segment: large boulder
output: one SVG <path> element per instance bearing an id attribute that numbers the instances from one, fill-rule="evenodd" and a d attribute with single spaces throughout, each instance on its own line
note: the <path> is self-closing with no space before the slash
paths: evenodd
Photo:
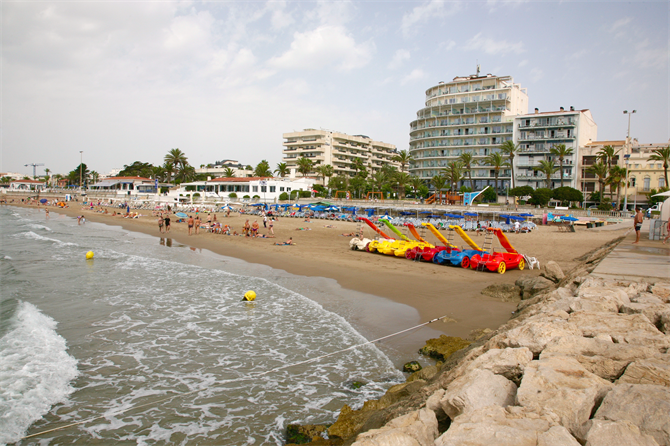
<path id="1" fill-rule="evenodd" d="M 419 350 L 419 353 L 425 355 L 429 356 L 439 361 L 443 361 L 457 351 L 463 349 L 472 343 L 462 338 L 442 335 L 438 338 L 430 339 L 426 341 L 426 345 Z"/>
<path id="2" fill-rule="evenodd" d="M 565 427 L 561 426 L 553 426 L 547 431 L 539 435 L 537 446 L 581 446 L 579 442 L 573 437 Z"/>
<path id="3" fill-rule="evenodd" d="M 533 358 L 533 353 L 526 347 L 519 348 L 490 349 L 472 361 L 468 367 L 469 371 L 477 369 L 488 370 L 497 375 L 501 375 L 510 380 L 516 383 L 520 382 L 525 366 L 531 362 Z"/>
<path id="4" fill-rule="evenodd" d="M 555 356 L 570 356 L 574 358 L 585 368 L 590 372 L 606 380 L 614 380 L 619 377 L 630 363 L 637 360 L 650 357 L 657 354 L 657 350 L 653 348 L 634 345 L 613 343 L 610 337 L 590 338 L 585 338 L 581 336 L 564 336 L 553 340 L 548 343 L 540 355 L 540 359 L 545 359 Z"/>
<path id="5" fill-rule="evenodd" d="M 670 306 L 666 304 L 654 304 L 630 302 L 621 306 L 620 312 L 626 314 L 642 314 L 646 316 L 652 324 L 662 329 L 661 326 L 664 325 L 662 321 L 670 319 Z"/>
<path id="6" fill-rule="evenodd" d="M 554 261 L 549 261 L 542 264 L 540 275 L 545 278 L 555 283 L 559 282 L 566 277 L 560 266 Z"/>
<path id="7" fill-rule="evenodd" d="M 578 431 L 582 424 L 589 419 L 593 409 L 612 387 L 611 383 L 589 372 L 573 358 L 556 356 L 531 362 L 525 369 L 524 375 L 517 393 L 517 400 L 519 405 L 538 411 L 544 409 L 554 413 L 561 418 L 561 424 L 574 434 Z"/>
<path id="8" fill-rule="evenodd" d="M 661 445 L 670 445 L 670 388 L 655 385 L 635 384 L 619 384 L 606 396 L 593 418 L 600 420 L 617 421 L 627 421 L 638 427 L 642 433 L 653 436 L 657 443 Z"/>
<path id="9" fill-rule="evenodd" d="M 406 382 L 410 382 L 418 380 L 422 380 L 426 381 L 432 378 L 437 374 L 439 370 L 436 365 L 431 365 L 411 374 L 407 379 Z"/>
<path id="10" fill-rule="evenodd" d="M 666 303 L 670 303 L 670 283 L 664 282 L 660 282 L 651 286 L 650 289 L 651 293 Z"/>
<path id="11" fill-rule="evenodd" d="M 433 411 L 426 409 L 422 409 L 410 413 L 392 420 L 380 429 L 373 429 L 359 435 L 358 436 L 352 446 L 432 446 L 438 434 L 438 422 Z"/>
<path id="12" fill-rule="evenodd" d="M 570 307 L 573 312 L 578 311 L 599 311 L 618 312 L 621 307 L 626 304 L 630 304 L 630 300 L 628 294 L 622 289 L 618 287 L 610 286 L 587 287 L 581 286 L 577 293 L 577 298 L 571 303 Z"/>
<path id="13" fill-rule="evenodd" d="M 559 421 L 556 415 L 542 411 L 538 412 L 520 407 L 510 406 L 506 408 L 494 405 L 475 410 L 457 417 L 446 432 L 435 440 L 435 446 L 536 446 L 540 435 L 548 431 L 552 427 L 558 425 Z"/>
<path id="14" fill-rule="evenodd" d="M 599 335 L 607 335 L 611 337 L 614 342 L 632 344 L 653 347 L 664 350 L 670 347 L 670 337 L 666 336 L 662 333 L 651 323 L 647 317 L 641 314 L 620 314 L 596 312 L 579 311 L 571 314 L 567 322 L 579 329 L 584 337 L 596 337 Z"/>
<path id="15" fill-rule="evenodd" d="M 540 276 L 523 276 L 514 283 L 521 289 L 521 299 L 527 299 L 531 298 L 537 294 L 551 290 L 555 287 L 555 282 Z"/>
<path id="16" fill-rule="evenodd" d="M 620 421 L 616 422 L 603 420 L 593 420 L 592 425 L 586 437 L 586 446 L 613 446 L 617 445 L 626 446 L 659 446 L 652 436 L 643 434 L 637 426 L 627 421 Z"/>
<path id="17" fill-rule="evenodd" d="M 639 303 L 654 304 L 660 304 L 667 303 L 663 299 L 656 295 L 652 293 L 642 292 L 638 294 L 630 297 L 631 302 Z"/>
<path id="18" fill-rule="evenodd" d="M 444 411 L 452 420 L 462 414 L 491 405 L 497 405 L 503 407 L 514 404 L 517 386 L 512 382 L 504 377 L 487 370 L 477 369 L 451 382 L 440 403 Z"/>
<path id="19" fill-rule="evenodd" d="M 644 384 L 652 384 L 670 387 L 670 353 L 659 357 L 649 357 L 645 359 L 640 359 L 633 362 L 626 367 L 625 371 L 618 380 L 617 383 Z"/>
<path id="20" fill-rule="evenodd" d="M 495 298 L 500 300 L 504 302 L 513 301 L 519 301 L 521 298 L 521 288 L 515 285 L 509 284 L 493 284 L 488 286 L 481 291 L 481 294 Z"/>

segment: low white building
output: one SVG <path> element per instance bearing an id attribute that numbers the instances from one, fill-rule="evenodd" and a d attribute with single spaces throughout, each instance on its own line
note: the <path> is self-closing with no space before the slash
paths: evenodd
<path id="1" fill-rule="evenodd" d="M 157 184 L 155 180 L 142 177 L 109 177 L 94 184 L 89 188 L 94 191 L 111 192 L 120 195 L 156 194 L 157 190 Z"/>
<path id="2" fill-rule="evenodd" d="M 283 178 L 241 177 L 225 178 L 221 177 L 205 181 L 199 181 L 181 184 L 178 189 L 169 192 L 169 196 L 192 197 L 197 193 L 199 198 L 241 199 L 246 197 L 251 198 L 255 197 L 264 202 L 274 202 L 279 200 L 282 193 L 289 194 L 293 191 L 311 191 L 316 183 L 315 179 L 310 177 L 298 178 Z"/>
<path id="3" fill-rule="evenodd" d="M 46 183 L 41 181 L 35 180 L 14 180 L 9 183 L 9 190 L 14 191 L 38 191 L 45 190 L 47 187 Z"/>

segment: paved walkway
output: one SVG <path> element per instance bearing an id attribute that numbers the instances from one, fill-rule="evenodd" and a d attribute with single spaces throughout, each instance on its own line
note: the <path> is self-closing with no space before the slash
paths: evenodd
<path id="1" fill-rule="evenodd" d="M 661 279 L 670 281 L 670 240 L 665 245 L 660 241 L 652 241 L 648 239 L 649 223 L 646 219 L 643 225 L 639 244 L 632 244 L 635 240 L 635 232 L 631 229 L 624 240 L 596 267 L 592 274 L 598 276 L 609 279 L 640 280 L 644 278 L 655 281 Z M 607 226 L 598 229 L 604 230 Z"/>

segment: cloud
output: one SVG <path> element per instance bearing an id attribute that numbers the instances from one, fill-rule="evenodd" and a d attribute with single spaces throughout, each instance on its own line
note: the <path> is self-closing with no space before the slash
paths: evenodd
<path id="1" fill-rule="evenodd" d="M 282 0 L 283 1 L 267 1 L 266 8 L 271 12 L 271 22 L 273 30 L 280 30 L 286 28 L 295 23 L 295 19 L 293 18 L 292 14 L 286 11 L 286 1 Z"/>
<path id="2" fill-rule="evenodd" d="M 518 65 L 519 68 L 520 66 L 520 68 L 527 65 L 528 64 L 528 60 L 526 59 L 522 60 Z"/>
<path id="3" fill-rule="evenodd" d="M 436 18 L 441 19 L 455 14 L 460 8 L 460 2 L 454 1 L 446 2 L 442 0 L 430 0 L 430 1 L 412 9 L 412 11 L 403 15 L 401 23 L 401 30 L 404 36 L 408 36 L 414 33 L 415 26 L 423 22 Z"/>
<path id="4" fill-rule="evenodd" d="M 615 21 L 609 29 L 609 32 L 613 33 L 618 31 L 617 30 L 620 28 L 625 26 L 629 24 L 632 20 L 630 17 L 626 17 Z"/>
<path id="5" fill-rule="evenodd" d="M 410 59 L 410 53 L 408 50 L 400 49 L 395 52 L 395 53 L 391 61 L 388 66 L 389 69 L 395 69 L 399 68 L 403 65 L 405 61 Z"/>
<path id="6" fill-rule="evenodd" d="M 633 58 L 634 64 L 638 65 L 642 68 L 663 68 L 667 66 L 668 60 L 668 51 L 667 46 L 659 48 L 651 48 L 648 39 L 645 40 L 635 45 L 635 50 Z M 624 57 L 624 62 L 628 62 L 627 61 Z"/>
<path id="7" fill-rule="evenodd" d="M 465 44 L 464 49 L 470 51 L 482 51 L 487 54 L 503 56 L 509 53 L 521 54 L 521 53 L 525 52 L 524 46 L 522 42 L 511 43 L 504 40 L 494 39 L 483 37 L 482 33 L 478 33 Z"/>
<path id="8" fill-rule="evenodd" d="M 583 57 L 588 54 L 589 51 L 585 48 L 581 50 L 567 55 L 566 57 L 565 55 L 565 60 L 577 60 Z"/>
<path id="9" fill-rule="evenodd" d="M 448 40 L 448 41 L 441 42 L 438 46 L 439 49 L 445 51 L 449 51 L 455 47 L 456 46 L 456 42 L 452 40 Z"/>
<path id="10" fill-rule="evenodd" d="M 424 79 L 426 76 L 422 69 L 414 69 L 413 71 L 402 79 L 400 83 L 401 85 L 405 85 L 408 83 L 413 82 Z"/>
<path id="11" fill-rule="evenodd" d="M 544 77 L 544 74 L 542 70 L 538 68 L 532 68 L 530 72 L 531 81 L 533 82 L 537 82 Z"/>
<path id="12" fill-rule="evenodd" d="M 368 63 L 376 49 L 372 41 L 357 44 L 355 40 L 343 27 L 326 25 L 304 33 L 296 32 L 290 49 L 280 56 L 270 59 L 269 66 L 280 69 L 303 69 L 314 70 L 323 68 L 334 64 L 338 70 L 347 71 L 362 67 Z"/>

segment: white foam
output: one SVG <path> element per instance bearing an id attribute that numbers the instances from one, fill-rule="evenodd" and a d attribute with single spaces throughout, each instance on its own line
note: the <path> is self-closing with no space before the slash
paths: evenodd
<path id="1" fill-rule="evenodd" d="M 43 314 L 32 303 L 20 302 L 11 322 L 15 326 L 0 339 L 0 443 L 12 443 L 20 440 L 29 426 L 48 412 L 52 405 L 65 401 L 74 390 L 69 382 L 78 375 L 77 361 L 68 354 L 65 340 L 55 331 L 56 323 L 53 319 Z"/>
<path id="2" fill-rule="evenodd" d="M 75 243 L 65 242 L 55 239 L 47 237 L 42 236 L 31 231 L 26 231 L 28 232 L 24 232 L 16 234 L 17 237 L 22 237 L 35 240 L 46 241 L 54 242 L 60 246 L 79 246 Z"/>

